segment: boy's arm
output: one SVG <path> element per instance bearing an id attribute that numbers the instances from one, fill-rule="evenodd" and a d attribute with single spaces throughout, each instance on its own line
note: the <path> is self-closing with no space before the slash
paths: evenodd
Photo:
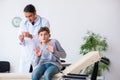
<path id="1" fill-rule="evenodd" d="M 54 56 L 55 55 L 61 58 L 66 58 L 66 53 L 58 41 L 56 39 L 55 43 L 55 47 L 56 47 L 54 52 Z"/>
<path id="2" fill-rule="evenodd" d="M 38 65 L 42 52 L 39 46 L 35 46 L 34 51 L 34 55 L 35 57 L 33 65 L 34 66 Z"/>
<path id="3" fill-rule="evenodd" d="M 32 66 L 35 68 L 39 63 L 40 57 L 35 56 L 34 60 L 32 62 Z"/>

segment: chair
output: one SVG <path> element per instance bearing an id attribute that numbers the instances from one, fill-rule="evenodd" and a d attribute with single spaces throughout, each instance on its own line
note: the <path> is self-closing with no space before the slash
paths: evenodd
<path id="1" fill-rule="evenodd" d="M 0 73 L 6 72 L 10 72 L 10 63 L 7 61 L 0 61 Z"/>
<path id="2" fill-rule="evenodd" d="M 59 60 L 62 62 L 60 63 L 65 63 L 67 61 L 63 60 Z M 61 70 L 62 71 L 67 67 L 65 66 L 63 66 Z"/>

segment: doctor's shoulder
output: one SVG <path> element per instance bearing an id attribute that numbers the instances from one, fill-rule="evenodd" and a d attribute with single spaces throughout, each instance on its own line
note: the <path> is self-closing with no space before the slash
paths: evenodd
<path id="1" fill-rule="evenodd" d="M 27 20 L 23 20 L 20 25 L 20 27 L 26 27 L 27 26 L 29 21 Z"/>
<path id="2" fill-rule="evenodd" d="M 42 24 L 45 26 L 50 27 L 50 25 L 49 20 L 44 17 L 40 17 L 42 18 Z"/>
<path id="3" fill-rule="evenodd" d="M 42 18 L 42 20 L 47 21 L 49 20 L 44 17 L 40 17 Z"/>

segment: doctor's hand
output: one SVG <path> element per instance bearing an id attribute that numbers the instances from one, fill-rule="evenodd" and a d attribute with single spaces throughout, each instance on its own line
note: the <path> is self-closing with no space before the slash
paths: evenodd
<path id="1" fill-rule="evenodd" d="M 54 47 L 52 42 L 50 42 L 49 41 L 47 50 L 53 53 L 54 53 Z"/>
<path id="2" fill-rule="evenodd" d="M 23 32 L 22 35 L 23 33 L 24 37 L 27 37 L 32 39 L 33 38 L 32 34 L 31 34 L 28 32 Z"/>
<path id="3" fill-rule="evenodd" d="M 19 39 L 22 43 L 24 39 L 24 36 L 23 35 L 19 35 Z"/>
<path id="4" fill-rule="evenodd" d="M 37 57 L 41 56 L 42 52 L 42 51 L 37 45 L 34 49 L 34 50 L 36 54 L 36 56 L 39 56 Z"/>

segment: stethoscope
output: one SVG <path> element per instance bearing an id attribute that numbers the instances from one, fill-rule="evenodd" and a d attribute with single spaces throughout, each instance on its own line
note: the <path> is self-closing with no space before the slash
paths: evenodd
<path id="1" fill-rule="evenodd" d="M 29 26 L 32 24 L 26 24 L 28 23 L 28 19 L 25 23 L 26 27 L 25 32 L 29 32 Z M 42 26 L 42 19 L 39 15 L 40 19 L 40 21 L 38 25 L 34 26 L 35 27 L 39 25 L 41 28 Z M 35 29 L 35 28 L 34 27 L 34 29 Z M 33 31 L 34 31 L 34 30 L 33 29 Z"/>

